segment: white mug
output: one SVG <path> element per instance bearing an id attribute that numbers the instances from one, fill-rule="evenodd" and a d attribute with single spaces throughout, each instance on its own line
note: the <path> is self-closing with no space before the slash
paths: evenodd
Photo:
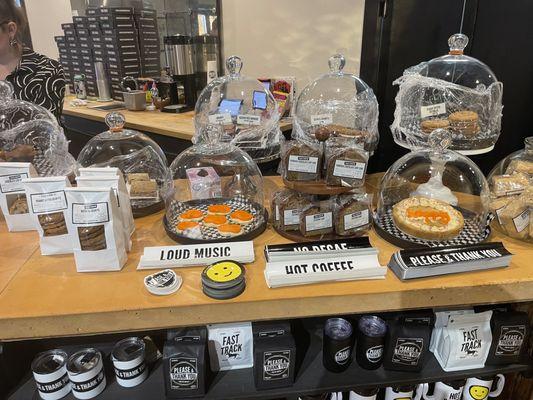
<path id="1" fill-rule="evenodd" d="M 397 388 L 387 387 L 386 389 L 385 396 L 384 400 L 421 400 L 422 390 L 417 390 L 422 389 L 422 385 L 419 385 L 417 389 L 403 391 L 406 389 L 401 387 Z M 415 393 L 416 390 L 416 395 Z"/>
<path id="2" fill-rule="evenodd" d="M 463 392 L 463 400 L 485 400 L 491 397 L 495 397 L 499 396 L 502 392 L 504 388 L 505 382 L 505 378 L 502 374 L 498 374 L 493 378 L 486 378 L 472 377 L 468 379 L 465 385 Z M 495 390 L 491 392 L 492 387 L 494 379 L 498 380 L 497 386 Z"/>
<path id="3" fill-rule="evenodd" d="M 429 389 L 429 384 L 425 383 L 423 386 L 422 393 L 423 399 L 428 400 L 461 400 L 464 386 L 463 384 L 457 385 L 451 385 L 447 383 L 443 382 L 436 382 L 434 388 L 432 396 L 428 395 Z"/>
<path id="4" fill-rule="evenodd" d="M 349 396 L 349 400 L 376 400 L 377 398 L 377 388 L 375 391 L 375 394 L 366 394 L 368 395 L 356 393 L 353 391 L 350 392 Z"/>

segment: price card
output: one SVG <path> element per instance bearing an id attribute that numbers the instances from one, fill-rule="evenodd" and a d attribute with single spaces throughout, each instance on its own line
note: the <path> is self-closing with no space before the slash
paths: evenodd
<path id="1" fill-rule="evenodd" d="M 311 118 L 311 124 L 314 125 L 326 125 L 331 124 L 333 123 L 332 114 L 321 114 L 319 115 L 312 115 Z"/>
<path id="2" fill-rule="evenodd" d="M 446 114 L 446 104 L 444 103 L 440 103 L 431 105 L 426 106 L 422 106 L 420 109 L 421 113 L 421 118 L 425 118 L 435 116 Z"/>
<path id="3" fill-rule="evenodd" d="M 237 124 L 244 125 L 260 125 L 261 121 L 261 117 L 257 115 L 251 115 L 248 114 L 244 115 L 238 115 L 237 118 Z"/>
<path id="4" fill-rule="evenodd" d="M 232 122 L 232 118 L 230 113 L 223 113 L 221 114 L 215 114 L 209 115 L 209 122 L 213 124 L 231 124 Z"/>

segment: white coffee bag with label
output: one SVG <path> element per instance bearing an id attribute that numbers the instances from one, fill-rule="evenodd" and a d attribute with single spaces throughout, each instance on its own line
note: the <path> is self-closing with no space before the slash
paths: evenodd
<path id="1" fill-rule="evenodd" d="M 68 207 L 67 220 L 68 228 L 73 238 L 73 250 L 78 272 L 106 271 L 117 271 L 121 269 L 127 260 L 126 250 L 123 233 L 119 224 L 115 223 L 119 211 L 116 197 L 111 188 L 81 188 L 66 188 Z"/>
<path id="2" fill-rule="evenodd" d="M 450 316 L 448 324 L 443 330 L 440 340 L 436 345 L 434 353 L 442 368 L 446 371 L 469 370 L 467 369 L 483 368 L 489 352 L 492 340 L 492 336 L 490 324 L 492 311 L 463 315 Z"/>
<path id="3" fill-rule="evenodd" d="M 76 178 L 77 186 L 80 187 L 108 187 L 112 189 L 116 197 L 119 210 L 120 211 L 117 215 L 116 222 L 123 233 L 127 252 L 131 251 L 132 242 L 131 241 L 131 226 L 127 226 L 130 219 L 133 221 L 132 209 L 126 192 L 125 197 L 120 195 L 121 190 L 120 189 L 121 184 L 124 185 L 123 179 L 118 175 L 112 176 L 98 175 L 90 176 L 81 176 Z"/>
<path id="4" fill-rule="evenodd" d="M 66 196 L 65 192 L 65 188 L 70 187 L 70 182 L 66 176 L 58 177 L 41 177 L 25 179 L 23 180 L 29 212 L 32 217 L 38 233 L 39 233 L 41 253 L 43 255 L 67 254 L 72 253 L 72 238 L 69 234 L 66 218 L 66 213 L 68 208 Z"/>
<path id="5" fill-rule="evenodd" d="M 253 367 L 253 345 L 252 326 L 250 322 L 236 323 L 208 325 L 208 345 L 211 369 L 214 371 L 220 371 L 247 368 Z"/>
<path id="6" fill-rule="evenodd" d="M 23 184 L 23 180 L 31 177 L 36 177 L 37 174 L 31 163 L 23 162 L 0 162 L 0 207 L 5 218 L 9 232 L 35 230 L 36 228 L 32 217 L 29 212 L 28 204 Z"/>
<path id="7" fill-rule="evenodd" d="M 440 340 L 442 334 L 443 328 L 447 326 L 451 316 L 460 315 L 471 314 L 475 313 L 473 309 L 462 309 L 458 310 L 447 310 L 435 312 L 435 324 L 432 333 L 429 350 L 434 353 L 436 345 Z"/>
<path id="8" fill-rule="evenodd" d="M 118 182 L 118 198 L 119 206 L 122 211 L 124 226 L 130 237 L 133 233 L 135 229 L 134 219 L 133 215 L 128 191 L 126 185 L 125 179 L 121 170 L 115 167 L 90 167 L 86 168 L 80 168 L 79 171 L 81 177 L 99 176 L 117 176 L 120 178 Z"/>

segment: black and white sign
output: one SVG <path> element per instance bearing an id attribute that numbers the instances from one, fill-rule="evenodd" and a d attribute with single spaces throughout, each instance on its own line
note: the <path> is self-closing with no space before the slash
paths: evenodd
<path id="1" fill-rule="evenodd" d="M 363 179 L 366 169 L 366 163 L 353 161 L 349 160 L 344 160 L 336 159 L 334 169 L 333 176 L 344 178 L 359 179 Z"/>
<path id="2" fill-rule="evenodd" d="M 446 104 L 444 103 L 437 103 L 439 104 L 435 104 L 426 106 L 422 106 L 420 109 L 421 118 L 424 118 L 446 114 Z"/>
<path id="3" fill-rule="evenodd" d="M 310 156 L 290 155 L 287 168 L 289 170 L 287 171 L 298 172 L 315 174 L 317 173 L 319 158 L 317 157 Z"/>

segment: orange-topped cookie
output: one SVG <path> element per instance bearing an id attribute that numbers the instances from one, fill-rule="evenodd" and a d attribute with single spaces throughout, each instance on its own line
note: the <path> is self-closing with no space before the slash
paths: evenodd
<path id="1" fill-rule="evenodd" d="M 252 214 L 250 212 L 242 210 L 239 210 L 235 211 L 230 214 L 230 218 L 233 222 L 244 225 L 248 224 L 252 222 L 254 218 Z"/>
<path id="2" fill-rule="evenodd" d="M 180 221 L 176 226 L 176 231 L 179 233 L 181 233 L 189 229 L 193 229 L 197 227 L 199 227 L 199 223 L 195 221 Z"/>
<path id="3" fill-rule="evenodd" d="M 227 219 L 225 215 L 220 215 L 208 214 L 203 220 L 204 225 L 209 226 L 216 226 L 221 225 L 227 223 Z"/>
<path id="4" fill-rule="evenodd" d="M 451 220 L 449 213 L 445 211 L 438 210 L 432 207 L 424 206 L 414 206 L 407 209 L 407 216 L 410 218 L 423 218 L 426 225 L 446 225 Z"/>
<path id="5" fill-rule="evenodd" d="M 198 209 L 191 209 L 187 211 L 186 211 L 179 215 L 179 219 L 182 221 L 198 221 L 202 220 L 204 216 L 204 212 Z"/>
<path id="6" fill-rule="evenodd" d="M 223 225 L 218 226 L 218 232 L 223 236 L 231 237 L 240 235 L 242 231 L 242 227 L 238 224 L 221 224 Z"/>
<path id="7" fill-rule="evenodd" d="M 225 204 L 216 204 L 208 206 L 208 212 L 209 214 L 222 215 L 226 215 L 230 213 L 231 211 L 231 207 Z"/>

